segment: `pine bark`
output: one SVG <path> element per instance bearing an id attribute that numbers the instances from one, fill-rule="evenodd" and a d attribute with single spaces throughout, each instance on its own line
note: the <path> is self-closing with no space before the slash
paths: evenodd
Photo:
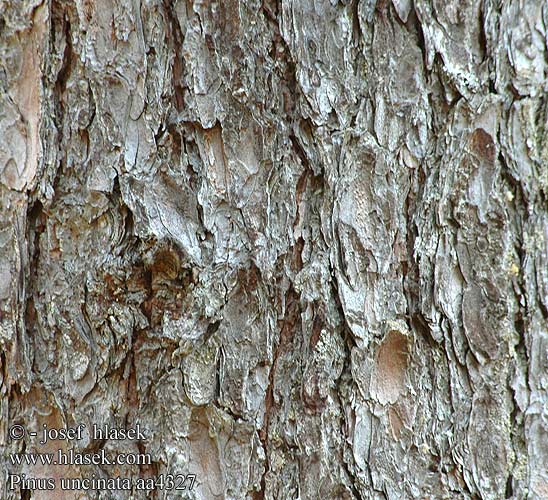
<path id="1" fill-rule="evenodd" d="M 548 499 L 548 4 L 542 0 L 477 1 L 377 0 L 0 0 L 0 464 L 0 498 L 133 499 L 157 498 L 281 500 L 352 499 Z M 43 491 L 8 487 L 9 473 L 38 477 L 156 477 L 162 474 L 197 474 L 193 492 Z M 72 449 L 80 452 L 151 453 L 150 466 L 12 466 L 9 454 Z M 53 442 L 41 447 L 34 438 L 10 439 L 10 428 L 21 424 L 28 432 L 81 425 L 146 428 L 145 440 Z"/>

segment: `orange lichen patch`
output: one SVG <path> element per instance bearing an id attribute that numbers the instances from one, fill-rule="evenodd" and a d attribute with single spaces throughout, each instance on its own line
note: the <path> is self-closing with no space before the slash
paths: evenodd
<path id="1" fill-rule="evenodd" d="M 375 367 L 371 384 L 371 395 L 382 404 L 392 404 L 396 402 L 405 389 L 405 375 L 408 363 L 408 354 L 409 348 L 407 336 L 396 330 L 392 330 L 388 332 L 379 348 L 377 353 Z"/>

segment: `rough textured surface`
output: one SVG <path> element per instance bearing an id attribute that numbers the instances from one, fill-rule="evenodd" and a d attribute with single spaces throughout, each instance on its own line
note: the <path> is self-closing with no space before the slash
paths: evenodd
<path id="1" fill-rule="evenodd" d="M 154 476 L 166 472 L 197 473 L 198 488 L 175 499 L 548 499 L 548 41 L 548 5 L 545 1 L 305 0 L 0 0 L 0 430 L 1 470 L 8 470 L 8 453 L 33 450 L 31 441 L 10 441 L 7 430 L 15 421 L 33 429 L 90 424 L 145 427 L 150 433 L 145 443 L 105 442 L 107 450 L 150 452 L 155 463 L 142 469 L 82 466 L 19 470 L 33 476 Z M 140 492 L 64 493 L 42 491 L 31 498 L 165 498 Z M 5 474 L 0 474 L 0 496 L 4 499 L 29 498 L 28 493 L 8 490 Z M 97 444 L 86 441 L 75 448 L 87 452 Z"/>

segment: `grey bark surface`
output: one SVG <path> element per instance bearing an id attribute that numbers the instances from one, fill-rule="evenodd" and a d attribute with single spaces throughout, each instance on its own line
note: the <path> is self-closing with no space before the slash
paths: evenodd
<path id="1" fill-rule="evenodd" d="M 349 499 L 548 499 L 548 5 L 545 1 L 305 0 L 0 0 L 0 472 L 1 499 L 154 498 L 283 500 Z M 82 441 L 73 446 L 81 452 L 150 453 L 155 459 L 149 467 L 11 466 L 10 453 L 72 448 L 68 442 L 39 447 L 33 439 L 11 440 L 8 429 L 16 423 L 31 429 L 70 427 L 81 423 L 146 428 L 146 441 Z M 10 491 L 7 482 L 8 470 L 36 477 L 151 477 L 169 473 L 196 473 L 198 486 L 190 493 Z"/>

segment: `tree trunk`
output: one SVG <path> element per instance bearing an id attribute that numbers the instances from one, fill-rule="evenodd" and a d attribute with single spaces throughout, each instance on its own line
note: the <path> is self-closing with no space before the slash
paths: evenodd
<path id="1" fill-rule="evenodd" d="M 548 41 L 548 4 L 542 0 L 477 1 L 377 0 L 0 0 L 0 471 L 0 497 L 4 499 L 350 499 L 548 499 Z M 143 464 L 61 462 L 70 449 L 81 457 L 141 457 Z M 57 464 L 25 463 L 29 458 L 15 453 L 53 453 Z M 131 487 L 116 490 L 106 479 L 127 478 Z M 92 426 L 121 430 L 101 439 Z M 64 440 L 55 429 L 72 429 Z M 132 429 L 143 433 L 116 440 Z M 137 480 L 155 480 L 153 490 Z M 175 489 L 184 478 L 186 491 Z"/>

